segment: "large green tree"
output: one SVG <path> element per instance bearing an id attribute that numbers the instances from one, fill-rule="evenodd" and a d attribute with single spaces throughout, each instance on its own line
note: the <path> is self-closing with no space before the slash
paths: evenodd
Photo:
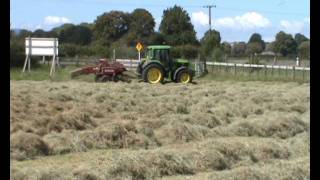
<path id="1" fill-rule="evenodd" d="M 257 54 L 262 52 L 265 48 L 265 43 L 262 39 L 261 35 L 257 33 L 253 33 L 250 38 L 247 44 L 246 50 L 246 54 L 250 56 L 250 63 L 254 63 L 254 64 L 258 63 L 258 59 Z"/>
<path id="2" fill-rule="evenodd" d="M 221 44 L 222 49 L 225 54 L 230 55 L 231 53 L 231 44 L 225 41 Z"/>
<path id="3" fill-rule="evenodd" d="M 300 33 L 295 34 L 295 37 L 294 38 L 298 46 L 301 45 L 302 42 L 310 40 L 307 38 L 307 37 Z"/>
<path id="4" fill-rule="evenodd" d="M 200 52 L 201 58 L 204 62 L 204 69 L 205 73 L 209 73 L 208 72 L 206 64 L 207 58 L 218 61 L 221 61 L 222 57 L 222 51 L 220 48 L 221 37 L 219 32 L 215 30 L 208 30 L 204 35 L 200 42 L 201 42 L 201 48 Z"/>
<path id="5" fill-rule="evenodd" d="M 70 43 L 80 45 L 86 45 L 90 44 L 92 36 L 92 32 L 88 27 L 80 25 L 74 26 L 76 25 L 71 25 L 73 26 L 69 26 L 61 30 L 59 35 L 59 39 L 61 43 Z"/>
<path id="6" fill-rule="evenodd" d="M 249 39 L 248 43 L 247 44 L 246 50 L 246 54 L 250 56 L 250 60 L 249 62 L 254 64 L 258 64 L 259 62 L 257 54 L 262 52 L 265 48 L 265 43 L 262 39 L 261 35 L 257 33 L 253 33 Z"/>
<path id="7" fill-rule="evenodd" d="M 94 24 L 93 23 L 89 23 L 83 22 L 78 25 L 80 26 L 86 27 L 89 28 L 92 32 L 94 28 Z"/>
<path id="8" fill-rule="evenodd" d="M 11 32 L 11 38 L 9 39 L 22 40 L 23 40 L 27 37 L 32 35 L 32 31 L 31 31 L 24 29 L 20 29 L 18 30 L 13 30 L 9 31 Z"/>
<path id="9" fill-rule="evenodd" d="M 56 32 L 52 31 L 45 31 L 41 29 L 39 29 L 35 30 L 32 34 L 32 37 L 49 38 L 53 38 L 58 36 Z"/>
<path id="10" fill-rule="evenodd" d="M 152 34 L 149 38 L 149 43 L 152 44 L 165 44 L 165 39 L 164 35 L 158 32 L 156 32 Z"/>
<path id="11" fill-rule="evenodd" d="M 252 55 L 260 53 L 263 51 L 263 47 L 262 44 L 261 44 L 257 42 L 251 42 L 253 43 L 249 43 L 247 44 L 246 53 L 248 55 Z"/>
<path id="12" fill-rule="evenodd" d="M 245 55 L 246 50 L 247 46 L 245 42 L 236 42 L 232 47 L 231 52 L 232 56 L 236 57 L 240 57 Z"/>
<path id="13" fill-rule="evenodd" d="M 221 45 L 221 48 L 223 52 L 224 56 L 224 60 L 227 61 L 228 58 L 231 54 L 231 48 L 232 50 L 231 44 L 227 42 L 223 42 Z"/>
<path id="14" fill-rule="evenodd" d="M 207 57 L 211 56 L 214 49 L 220 47 L 221 37 L 219 32 L 215 30 L 211 30 L 211 34 L 209 29 L 204 35 L 200 42 L 201 42 L 201 50 L 203 55 Z"/>
<path id="15" fill-rule="evenodd" d="M 304 58 L 310 58 L 310 41 L 303 41 L 299 46 L 298 48 L 299 56 L 303 57 Z"/>
<path id="16" fill-rule="evenodd" d="M 262 49 L 256 49 L 260 51 L 256 52 L 257 53 L 258 53 L 262 52 L 265 48 L 266 44 L 265 43 L 262 39 L 261 35 L 257 33 L 253 33 L 249 39 L 248 44 L 248 45 L 252 43 L 255 44 L 259 44 L 258 46 L 262 47 L 260 48 Z"/>
<path id="17" fill-rule="evenodd" d="M 135 45 L 138 42 L 142 42 L 143 44 L 148 43 L 149 39 L 147 38 L 149 37 L 154 33 L 155 21 L 153 17 L 150 12 L 144 9 L 135 9 L 130 15 L 130 20 L 129 31 L 127 37 L 127 44 L 133 46 L 131 45 Z"/>
<path id="18" fill-rule="evenodd" d="M 129 14 L 121 11 L 111 11 L 109 12 L 101 14 L 103 15 L 98 16 L 94 23 L 95 24 L 94 29 L 94 39 L 100 42 L 104 45 L 110 45 L 112 41 L 113 42 L 121 38 L 124 34 L 128 32 L 129 28 L 130 21 Z"/>
<path id="19" fill-rule="evenodd" d="M 61 25 L 57 27 L 55 27 L 51 30 L 55 32 L 58 34 L 60 34 L 62 30 L 66 29 L 72 26 L 74 26 L 74 24 L 70 23 L 66 23 Z"/>
<path id="20" fill-rule="evenodd" d="M 252 43 L 248 43 L 246 49 L 246 54 L 249 55 L 250 59 L 249 57 L 249 62 L 252 64 L 258 64 L 259 62 L 258 57 L 258 53 L 261 53 L 263 50 L 262 44 L 257 42 L 250 42 Z"/>
<path id="21" fill-rule="evenodd" d="M 274 52 L 279 53 L 280 53 L 284 56 L 292 55 L 296 55 L 297 51 L 297 44 L 295 40 L 294 39 L 291 34 L 286 34 L 285 32 L 281 31 L 278 33 L 277 33 L 275 42 L 274 47 Z"/>
<path id="22" fill-rule="evenodd" d="M 176 6 L 167 9 L 163 11 L 162 21 L 161 21 L 159 29 L 160 31 L 165 37 L 167 44 L 174 45 L 176 45 L 197 44 L 196 33 L 192 24 L 189 16 L 187 12 L 182 7 L 175 5 Z"/>

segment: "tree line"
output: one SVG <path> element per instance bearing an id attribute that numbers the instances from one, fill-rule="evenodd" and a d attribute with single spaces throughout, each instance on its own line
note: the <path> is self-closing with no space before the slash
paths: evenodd
<path id="1" fill-rule="evenodd" d="M 69 57 L 84 56 L 111 57 L 113 48 L 117 50 L 117 56 L 125 56 L 129 58 L 136 58 L 136 54 L 135 45 L 139 42 L 145 45 L 158 44 L 165 44 L 173 46 L 172 53 L 172 57 L 181 57 L 194 59 L 198 57 L 205 58 L 209 60 L 222 61 L 230 56 L 235 57 L 251 57 L 266 50 L 274 52 L 283 56 L 301 56 L 307 58 L 310 56 L 310 40 L 302 34 L 297 34 L 293 36 L 282 31 L 277 34 L 274 42 L 268 43 L 263 41 L 260 34 L 256 33 L 252 34 L 248 42 L 236 42 L 231 44 L 230 42 L 221 42 L 220 32 L 216 30 L 207 31 L 200 40 L 197 39 L 195 30 L 188 13 L 181 7 L 177 5 L 164 10 L 158 31 L 155 31 L 155 20 L 149 11 L 139 8 L 134 10 L 130 13 L 119 11 L 110 11 L 97 16 L 93 23 L 82 23 L 77 25 L 69 23 L 54 28 L 49 31 L 38 29 L 32 32 L 24 29 L 18 31 L 10 30 L 10 65 L 15 66 L 22 65 L 24 53 L 24 38 L 29 36 L 34 37 L 55 37 L 59 38 L 59 56 L 65 56 Z"/>

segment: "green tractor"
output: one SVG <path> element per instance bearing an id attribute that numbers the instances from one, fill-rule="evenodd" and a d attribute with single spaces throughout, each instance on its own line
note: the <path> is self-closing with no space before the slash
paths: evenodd
<path id="1" fill-rule="evenodd" d="M 165 45 L 153 45 L 147 47 L 146 58 L 142 59 L 137 68 L 137 74 L 145 81 L 153 84 L 158 83 L 162 83 L 166 77 L 172 81 L 180 83 L 191 83 L 194 75 L 194 71 L 189 67 L 190 65 L 189 61 L 184 59 L 179 59 L 173 60 L 170 54 L 170 50 L 171 46 Z"/>

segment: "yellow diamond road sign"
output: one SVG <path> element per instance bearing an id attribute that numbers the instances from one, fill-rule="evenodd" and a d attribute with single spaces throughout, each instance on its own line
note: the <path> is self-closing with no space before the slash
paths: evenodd
<path id="1" fill-rule="evenodd" d="M 140 42 L 136 45 L 136 49 L 140 52 L 143 47 Z"/>

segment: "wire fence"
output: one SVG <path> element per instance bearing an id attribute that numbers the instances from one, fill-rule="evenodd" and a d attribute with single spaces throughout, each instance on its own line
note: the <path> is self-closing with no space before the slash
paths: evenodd
<path id="1" fill-rule="evenodd" d="M 236 79 L 259 80 L 272 80 L 289 81 L 310 82 L 310 67 L 290 66 L 281 66 L 267 65 L 247 64 L 225 63 L 211 62 L 207 62 L 207 70 L 213 77 L 218 78 L 231 78 Z M 195 66 L 196 75 L 199 76 L 204 73 L 204 63 L 196 63 Z"/>

